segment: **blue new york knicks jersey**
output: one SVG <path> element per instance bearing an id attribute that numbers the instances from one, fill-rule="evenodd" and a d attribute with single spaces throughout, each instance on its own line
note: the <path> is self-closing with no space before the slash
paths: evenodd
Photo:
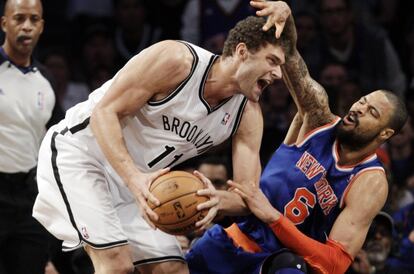
<path id="1" fill-rule="evenodd" d="M 309 133 L 302 143 L 293 145 L 282 144 L 274 154 L 264 170 L 260 182 L 260 187 L 273 206 L 287 217 L 306 235 L 323 243 L 326 241 L 335 220 L 344 206 L 344 198 L 353 180 L 366 170 L 383 170 L 382 166 L 374 153 L 355 166 L 338 166 L 337 144 L 335 133 L 339 118 L 332 123 L 319 128 Z M 258 267 L 264 258 L 284 247 L 276 237 L 269 226 L 258 219 L 253 215 L 240 218 L 237 224 L 241 231 L 257 244 L 262 252 L 254 253 L 248 253 L 236 247 L 230 249 L 231 241 L 226 241 L 226 232 L 219 226 L 215 226 L 206 233 L 188 256 L 190 269 L 197 269 L 202 260 L 199 254 L 208 249 L 210 252 L 201 256 L 210 264 L 220 258 L 227 258 L 233 256 L 237 264 L 223 263 L 220 268 L 208 267 L 214 273 L 253 273 L 258 271 Z M 251 264 L 257 264 L 254 268 Z M 199 273 L 197 270 L 191 273 Z"/>
<path id="2" fill-rule="evenodd" d="M 291 145 L 282 144 L 274 154 L 264 170 L 260 182 L 260 187 L 273 206 L 287 217 L 304 233 L 312 238 L 321 242 L 325 242 L 336 219 L 344 205 L 344 198 L 350 185 L 357 176 L 365 171 L 375 169 L 383 170 L 382 166 L 374 153 L 355 166 L 338 166 L 338 144 L 335 138 L 335 132 L 339 119 L 333 123 L 322 127 L 310 133 L 301 144 Z M 264 251 L 273 251 L 279 248 L 280 244 L 269 227 L 252 216 L 239 224 L 240 229 L 247 234 L 259 244 Z"/>

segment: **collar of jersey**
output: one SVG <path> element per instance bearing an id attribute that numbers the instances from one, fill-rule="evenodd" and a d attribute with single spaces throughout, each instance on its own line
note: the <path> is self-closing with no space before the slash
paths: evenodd
<path id="1" fill-rule="evenodd" d="M 9 57 L 5 52 L 3 48 L 4 47 L 0 47 L 0 54 L 2 58 L 0 59 L 4 59 L 0 62 L 0 64 L 4 62 L 2 61 L 7 61 L 18 69 L 24 74 L 35 71 L 35 65 L 34 67 L 32 60 L 31 61 L 31 65 L 30 65 L 26 67 L 16 65 Z"/>

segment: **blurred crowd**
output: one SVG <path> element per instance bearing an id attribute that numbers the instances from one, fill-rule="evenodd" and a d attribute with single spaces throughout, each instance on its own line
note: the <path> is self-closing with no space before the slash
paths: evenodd
<path id="1" fill-rule="evenodd" d="M 89 93 L 111 78 L 130 58 L 155 42 L 166 39 L 180 39 L 188 41 L 220 54 L 227 32 L 237 21 L 255 13 L 246 0 L 43 0 L 45 28 L 34 55 L 44 65 L 47 70 L 63 115 L 68 108 L 87 99 Z M 298 32 L 298 47 L 312 75 L 328 91 L 332 112 L 340 116 L 346 114 L 353 103 L 360 97 L 376 89 L 389 89 L 405 99 L 411 117 L 414 117 L 414 18 L 411 14 L 414 9 L 414 1 L 390 0 L 287 0 L 292 8 Z M 363 248 L 349 271 L 351 273 L 404 273 L 414 273 L 414 142 L 413 119 L 409 119 L 401 132 L 377 151 L 386 169 L 390 185 L 389 199 L 381 214 L 377 216 Z M 283 139 L 296 110 L 288 91 L 281 80 L 267 88 L 261 100 L 265 123 L 261 152 L 262 163 L 265 164 Z M 199 169 L 219 188 L 225 188 L 227 179 L 232 177 L 229 156 L 229 144 L 225 143 L 211 152 L 207 156 L 176 167 L 188 170 Z M 80 251 L 64 254 L 60 253 L 57 243 L 51 259 L 55 266 L 48 264 L 47 273 L 92 273 L 89 259 Z M 197 237 L 181 237 L 182 247 L 186 250 Z M 1 10 L 5 2 L 0 0 Z M 0 42 L 5 36 L 1 32 Z"/>

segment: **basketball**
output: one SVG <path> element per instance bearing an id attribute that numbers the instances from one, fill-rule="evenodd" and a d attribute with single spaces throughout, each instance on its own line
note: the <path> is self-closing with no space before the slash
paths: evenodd
<path id="1" fill-rule="evenodd" d="M 207 197 L 197 195 L 197 190 L 205 188 L 203 182 L 197 177 L 190 173 L 182 171 L 172 171 L 157 178 L 151 185 L 149 190 L 160 202 L 159 207 L 149 202 L 150 207 L 159 217 L 158 221 L 154 223 L 157 228 L 169 234 L 176 235 L 185 235 L 195 230 L 195 223 L 205 217 L 208 210 L 197 211 L 197 205 L 199 204 L 208 201 Z"/>

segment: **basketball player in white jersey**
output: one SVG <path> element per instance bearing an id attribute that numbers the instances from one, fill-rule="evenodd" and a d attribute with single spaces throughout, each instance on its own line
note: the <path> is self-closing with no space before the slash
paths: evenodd
<path id="1" fill-rule="evenodd" d="M 152 181 L 176 164 L 200 154 L 232 136 L 234 179 L 239 182 L 258 180 L 260 173 L 259 150 L 262 134 L 263 121 L 258 101 L 263 89 L 275 80 L 281 78 L 280 65 L 284 63 L 283 38 L 275 39 L 274 28 L 266 32 L 261 30 L 266 19 L 250 17 L 241 21 L 230 31 L 222 56 L 218 56 L 191 44 L 179 41 L 164 41 L 149 47 L 133 58 L 109 81 L 92 93 L 88 100 L 68 110 L 65 119 L 48 131 L 40 150 L 38 173 L 39 194 L 35 204 L 33 214 L 50 232 L 63 241 L 63 249 L 69 250 L 84 246 L 94 265 L 96 273 L 133 273 L 135 267 L 141 273 L 189 273 L 175 237 L 153 229 L 152 221 L 159 217 L 147 206 L 147 200 L 159 203 L 147 190 Z M 210 182 L 201 173 L 196 173 L 209 187 L 198 194 L 210 196 L 210 200 L 199 206 L 199 210 L 209 208 L 207 216 L 196 224 L 201 229 L 205 228 L 218 213 L 239 214 L 247 209 L 239 196 L 231 192 L 215 191 Z"/>

